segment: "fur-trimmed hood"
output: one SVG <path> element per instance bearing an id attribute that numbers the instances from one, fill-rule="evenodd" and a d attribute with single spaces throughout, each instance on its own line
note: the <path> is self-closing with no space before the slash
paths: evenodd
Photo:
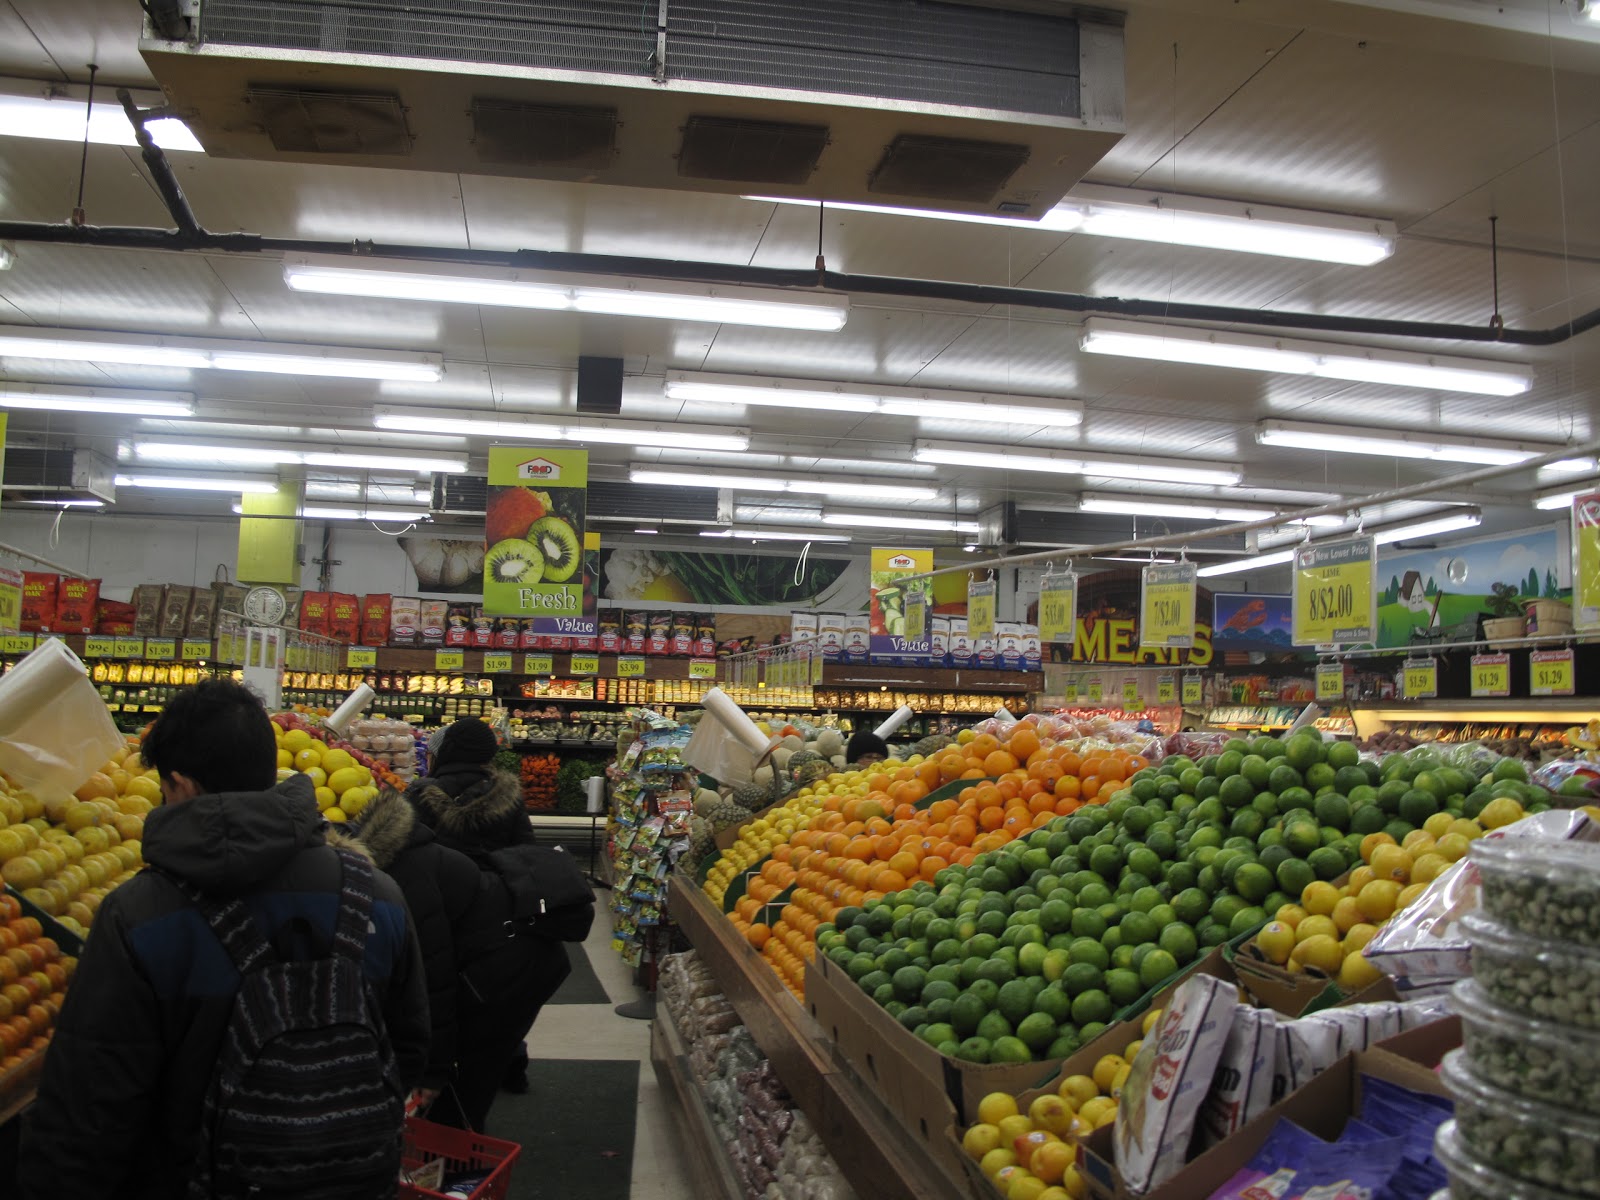
<path id="1" fill-rule="evenodd" d="M 385 790 L 372 800 L 362 814 L 360 824 L 355 829 L 331 825 L 326 836 L 329 844 L 350 849 L 367 857 L 381 870 L 388 871 L 400 854 L 410 845 L 419 840 L 431 840 L 424 828 L 422 839 L 416 838 L 417 824 L 416 813 L 403 795 L 393 791 Z"/>
<path id="2" fill-rule="evenodd" d="M 408 796 L 420 820 L 430 828 L 444 844 L 455 848 L 478 847 L 496 848 L 528 839 L 530 834 L 520 781 L 505 771 L 489 770 L 459 788 L 461 775 L 422 779 L 413 784 Z"/>

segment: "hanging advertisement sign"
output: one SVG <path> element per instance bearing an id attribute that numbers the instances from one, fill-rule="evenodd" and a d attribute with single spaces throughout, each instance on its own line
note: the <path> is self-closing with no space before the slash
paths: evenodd
<path id="1" fill-rule="evenodd" d="M 598 637 L 597 621 L 585 613 L 584 567 L 588 456 L 586 451 L 519 446 L 499 446 L 490 448 L 483 579 L 483 602 L 486 615 L 532 619 L 535 634 Z"/>
<path id="2" fill-rule="evenodd" d="M 1075 640 L 1077 627 L 1077 573 L 1069 572 L 1061 575 L 1053 574 L 1045 576 L 1041 582 L 1038 612 L 1038 622 L 1041 642 L 1072 644 Z"/>
<path id="3" fill-rule="evenodd" d="M 871 572 L 869 650 L 872 660 L 927 657 L 932 649 L 927 629 L 925 600 L 920 606 L 921 627 L 914 636 L 908 627 L 908 595 L 913 589 L 920 600 L 924 595 L 924 579 L 908 586 L 898 582 L 905 577 L 925 573 L 933 569 L 933 551 L 929 549 L 878 548 L 872 548 L 870 567 Z"/>
<path id="4" fill-rule="evenodd" d="M 1360 537 L 1332 542 L 1302 545 L 1295 550 L 1292 569 L 1293 641 L 1295 645 L 1348 644 L 1374 641 L 1376 632 L 1376 595 L 1374 589 L 1376 562 L 1376 543 L 1373 537 Z"/>
<path id="5" fill-rule="evenodd" d="M 1185 562 L 1170 564 L 1153 564 L 1142 569 L 1141 608 L 1139 635 L 1141 647 L 1172 648 L 1190 648 L 1195 642 L 1197 584 L 1196 565 Z"/>
<path id="6" fill-rule="evenodd" d="M 1592 492 L 1574 497 L 1572 508 L 1572 607 L 1574 631 L 1591 631 L 1600 629 L 1600 492 Z"/>
<path id="7" fill-rule="evenodd" d="M 992 579 L 983 581 L 968 581 L 968 596 L 967 635 L 974 640 L 994 634 L 995 614 L 996 583 Z"/>

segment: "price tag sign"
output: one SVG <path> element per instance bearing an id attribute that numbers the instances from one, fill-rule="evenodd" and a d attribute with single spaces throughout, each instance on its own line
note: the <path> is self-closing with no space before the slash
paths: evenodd
<path id="1" fill-rule="evenodd" d="M 1572 609 L 1574 629 L 1580 631 L 1600 629 L 1600 491 L 1574 496 L 1572 503 Z"/>
<path id="2" fill-rule="evenodd" d="M 166 638 L 148 638 L 145 643 L 144 657 L 152 661 L 173 661 L 177 655 L 177 644 L 174 639 Z"/>
<path id="3" fill-rule="evenodd" d="M 31 652 L 35 644 L 35 638 L 33 634 L 7 634 L 0 638 L 0 648 L 6 655 L 17 655 Z"/>
<path id="4" fill-rule="evenodd" d="M 822 653 L 816 651 L 811 658 L 810 680 L 813 685 L 819 685 L 823 683 L 826 660 Z"/>
<path id="5" fill-rule="evenodd" d="M 1533 651 L 1529 658 L 1530 696 L 1569 696 L 1574 694 L 1574 652 L 1570 649 L 1553 651 Z"/>
<path id="6" fill-rule="evenodd" d="M 351 668 L 358 668 L 375 667 L 377 662 L 377 650 L 373 648 L 351 646 L 346 649 L 346 667 Z"/>
<path id="7" fill-rule="evenodd" d="M 1471 655 L 1471 693 L 1472 697 L 1494 698 L 1510 696 L 1510 656 L 1507 652 Z"/>
<path id="8" fill-rule="evenodd" d="M 1359 537 L 1340 541 L 1299 546 L 1294 552 L 1292 576 L 1292 641 L 1294 645 L 1346 644 L 1376 641 L 1376 595 L 1373 587 L 1376 570 L 1376 543 L 1373 537 Z"/>
<path id="9" fill-rule="evenodd" d="M 927 624 L 928 602 L 922 581 L 911 584 L 907 585 L 905 599 L 905 636 L 908 641 L 921 642 L 928 636 Z"/>
<path id="10" fill-rule="evenodd" d="M 1100 679 L 1091 679 L 1088 685 L 1088 699 L 1090 703 L 1095 704 L 1101 703 L 1103 699 L 1103 687 Z"/>
<path id="11" fill-rule="evenodd" d="M 1318 701 L 1335 701 L 1343 699 L 1345 683 L 1343 665 L 1336 664 L 1319 664 L 1316 669 L 1315 678 L 1315 696 Z"/>
<path id="12" fill-rule="evenodd" d="M 1139 683 L 1137 679 L 1127 679 L 1122 686 L 1122 702 L 1125 709 L 1132 710 L 1142 708 Z"/>
<path id="13" fill-rule="evenodd" d="M 1186 676 L 1182 683 L 1182 703 L 1186 706 L 1199 706 L 1203 700 L 1203 680 L 1197 676 Z"/>
<path id="14" fill-rule="evenodd" d="M 133 659 L 142 658 L 145 650 L 145 641 L 141 638 L 129 638 L 117 637 L 115 641 L 114 653 L 115 657 Z"/>
<path id="15" fill-rule="evenodd" d="M 1169 675 L 1158 676 L 1156 697 L 1157 703 L 1163 705 L 1170 705 L 1176 702 L 1177 692 L 1175 677 Z"/>
<path id="16" fill-rule="evenodd" d="M 1197 569 L 1194 564 L 1182 562 L 1174 564 L 1153 564 L 1142 569 L 1141 610 L 1139 629 L 1140 647 L 1188 648 L 1193 646 L 1196 620 Z"/>
<path id="17" fill-rule="evenodd" d="M 19 629 L 21 618 L 22 591 L 24 582 L 21 572 L 10 568 L 0 567 L 0 630 L 13 633 Z M 4 445 L 4 418 L 0 418 L 0 445 Z"/>
<path id="18" fill-rule="evenodd" d="M 459 650 L 436 650 L 435 657 L 435 670 L 459 670 L 464 668 L 465 658 L 464 652 Z"/>
<path id="19" fill-rule="evenodd" d="M 970 637 L 974 639 L 992 634 L 994 630 L 996 585 L 993 580 L 981 582 L 968 581 L 968 632 Z"/>
<path id="20" fill-rule="evenodd" d="M 1427 659 L 1408 659 L 1404 661 L 1402 669 L 1402 688 L 1405 699 L 1411 700 L 1437 697 L 1438 667 L 1436 659 Z"/>
<path id="21" fill-rule="evenodd" d="M 1048 575 L 1042 581 L 1039 600 L 1039 619 L 1040 641 L 1048 643 L 1074 644 L 1077 623 L 1076 608 L 1077 575 L 1073 572 L 1061 575 Z"/>
<path id="22" fill-rule="evenodd" d="M 91 636 L 86 639 L 84 654 L 85 658 L 107 658 L 116 656 L 116 641 L 113 637 Z M 30 648 L 32 639 L 29 634 Z"/>
<path id="23" fill-rule="evenodd" d="M 599 674 L 599 656 L 595 654 L 572 654 L 570 662 L 570 673 L 575 676 L 593 676 Z"/>
<path id="24" fill-rule="evenodd" d="M 618 657 L 616 667 L 617 678 L 622 679 L 644 678 L 646 674 L 646 659 L 638 656 Z"/>
<path id="25" fill-rule="evenodd" d="M 715 680 L 717 672 L 717 664 L 715 659 L 696 659 L 690 661 L 688 669 L 689 673 L 688 677 L 692 680 Z"/>
<path id="26" fill-rule="evenodd" d="M 524 674 L 553 674 L 553 655 L 541 653 L 539 654 L 525 654 L 524 659 Z"/>
<path id="27" fill-rule="evenodd" d="M 209 641 L 201 640 L 187 640 L 182 643 L 181 656 L 184 662 L 195 662 L 207 660 L 212 657 L 212 645 Z"/>
<path id="28" fill-rule="evenodd" d="M 508 652 L 503 653 L 485 653 L 483 657 L 483 670 L 487 673 L 508 673 L 512 671 L 514 663 L 514 656 Z"/>

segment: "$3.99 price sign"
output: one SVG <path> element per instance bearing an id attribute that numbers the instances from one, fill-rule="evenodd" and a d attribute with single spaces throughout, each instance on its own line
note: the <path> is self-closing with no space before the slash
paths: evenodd
<path id="1" fill-rule="evenodd" d="M 1292 582 L 1293 644 L 1306 646 L 1361 643 L 1375 640 L 1375 540 L 1369 536 L 1335 542 L 1301 546 L 1294 551 Z"/>
<path id="2" fill-rule="evenodd" d="M 1152 564 L 1142 570 L 1141 606 L 1139 641 L 1141 646 L 1188 648 L 1194 643 L 1197 585 L 1195 564 L 1182 562 L 1174 564 Z"/>

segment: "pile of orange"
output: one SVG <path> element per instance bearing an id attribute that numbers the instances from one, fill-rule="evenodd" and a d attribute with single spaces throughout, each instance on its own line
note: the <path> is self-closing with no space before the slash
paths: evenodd
<path id="1" fill-rule="evenodd" d="M 1042 740 L 1034 726 L 1025 720 L 1007 731 L 1004 742 L 994 734 L 975 734 L 919 763 L 901 766 L 892 763 L 848 787 L 836 785 L 809 826 L 775 849 L 729 917 L 796 996 L 802 996 L 805 966 L 815 955 L 815 930 L 845 906 L 857 906 L 920 881 L 932 882 L 946 866 L 962 865 L 1086 804 L 1105 803 L 1127 777 L 1149 764 L 1142 756 L 1077 740 L 1057 744 Z M 769 901 L 792 883 L 795 889 L 771 926 L 756 920 Z M 974 781 L 956 795 L 919 809 L 916 803 L 953 780 Z"/>

